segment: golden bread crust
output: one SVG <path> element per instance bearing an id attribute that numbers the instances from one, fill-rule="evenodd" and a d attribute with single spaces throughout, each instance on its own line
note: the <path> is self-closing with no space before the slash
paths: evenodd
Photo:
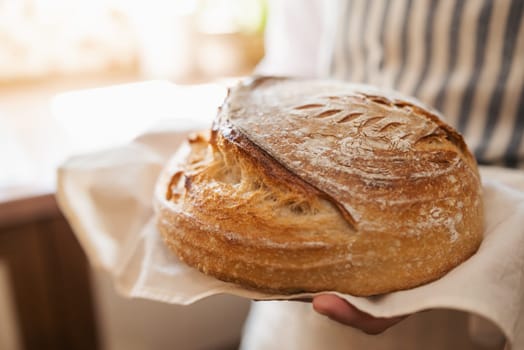
<path id="1" fill-rule="evenodd" d="M 459 134 L 422 106 L 363 87 L 328 81 L 310 81 L 276 78 L 259 78 L 231 90 L 215 121 L 211 134 L 194 137 L 162 174 L 157 185 L 158 227 L 168 246 L 187 264 L 215 277 L 261 290 L 281 293 L 310 292 L 332 290 L 360 296 L 374 295 L 412 287 L 437 279 L 473 254 L 481 242 L 483 221 L 480 180 L 475 161 Z"/>

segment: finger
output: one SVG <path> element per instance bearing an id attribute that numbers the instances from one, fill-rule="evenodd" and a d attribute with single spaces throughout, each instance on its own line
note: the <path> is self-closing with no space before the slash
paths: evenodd
<path id="1" fill-rule="evenodd" d="M 406 318 L 408 316 L 398 316 L 400 317 L 384 318 L 371 318 L 365 321 L 360 329 L 364 332 L 368 334 L 374 335 L 379 334 Z"/>
<path id="2" fill-rule="evenodd" d="M 361 330 L 369 334 L 377 334 L 382 332 L 393 325 L 401 321 L 405 316 L 390 318 L 377 318 L 370 315 L 359 310 L 345 300 L 333 295 L 322 295 L 314 298 L 313 302 L 313 306 L 316 311 L 338 322 Z"/>
<path id="3" fill-rule="evenodd" d="M 334 320 L 347 325 L 354 326 L 360 322 L 362 317 L 353 306 L 348 303 L 344 300 L 336 296 L 332 295 L 321 295 L 314 298 L 313 303 L 313 308 L 318 312 Z"/>

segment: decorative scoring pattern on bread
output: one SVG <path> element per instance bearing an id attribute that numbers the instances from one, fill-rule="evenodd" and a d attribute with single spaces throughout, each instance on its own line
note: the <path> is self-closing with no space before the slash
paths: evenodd
<path id="1" fill-rule="evenodd" d="M 482 238 L 482 207 L 480 181 L 475 161 L 459 134 L 443 122 L 432 112 L 415 102 L 366 87 L 330 81 L 299 80 L 276 78 L 256 78 L 232 89 L 220 110 L 210 133 L 193 137 L 165 170 L 157 185 L 158 226 L 167 244 L 182 260 L 208 274 L 253 288 L 282 293 L 334 290 L 355 295 L 373 295 L 416 286 L 438 278 L 474 253 Z"/>

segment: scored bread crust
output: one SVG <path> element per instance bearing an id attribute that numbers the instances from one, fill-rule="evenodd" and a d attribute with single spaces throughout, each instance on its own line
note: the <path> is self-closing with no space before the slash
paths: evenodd
<path id="1" fill-rule="evenodd" d="M 475 161 L 460 135 L 430 111 L 415 101 L 368 87 L 328 81 L 259 77 L 231 89 L 215 120 L 211 134 L 194 136 L 177 154 L 159 178 L 155 194 L 159 229 L 166 243 L 181 260 L 209 275 L 263 291 L 282 293 L 334 291 L 361 296 L 373 295 L 414 287 L 438 278 L 476 252 L 482 238 L 483 222 L 480 180 Z"/>

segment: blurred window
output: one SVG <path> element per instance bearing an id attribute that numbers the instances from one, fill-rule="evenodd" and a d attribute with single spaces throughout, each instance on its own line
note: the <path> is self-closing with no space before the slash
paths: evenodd
<path id="1" fill-rule="evenodd" d="M 161 78 L 177 80 L 205 79 L 219 76 L 244 74 L 252 69 L 263 54 L 262 35 L 266 14 L 266 4 L 264 0 L 152 0 L 148 1 L 134 0 L 0 0 L 0 83 L 12 81 L 113 70 L 137 70 L 145 78 Z"/>

